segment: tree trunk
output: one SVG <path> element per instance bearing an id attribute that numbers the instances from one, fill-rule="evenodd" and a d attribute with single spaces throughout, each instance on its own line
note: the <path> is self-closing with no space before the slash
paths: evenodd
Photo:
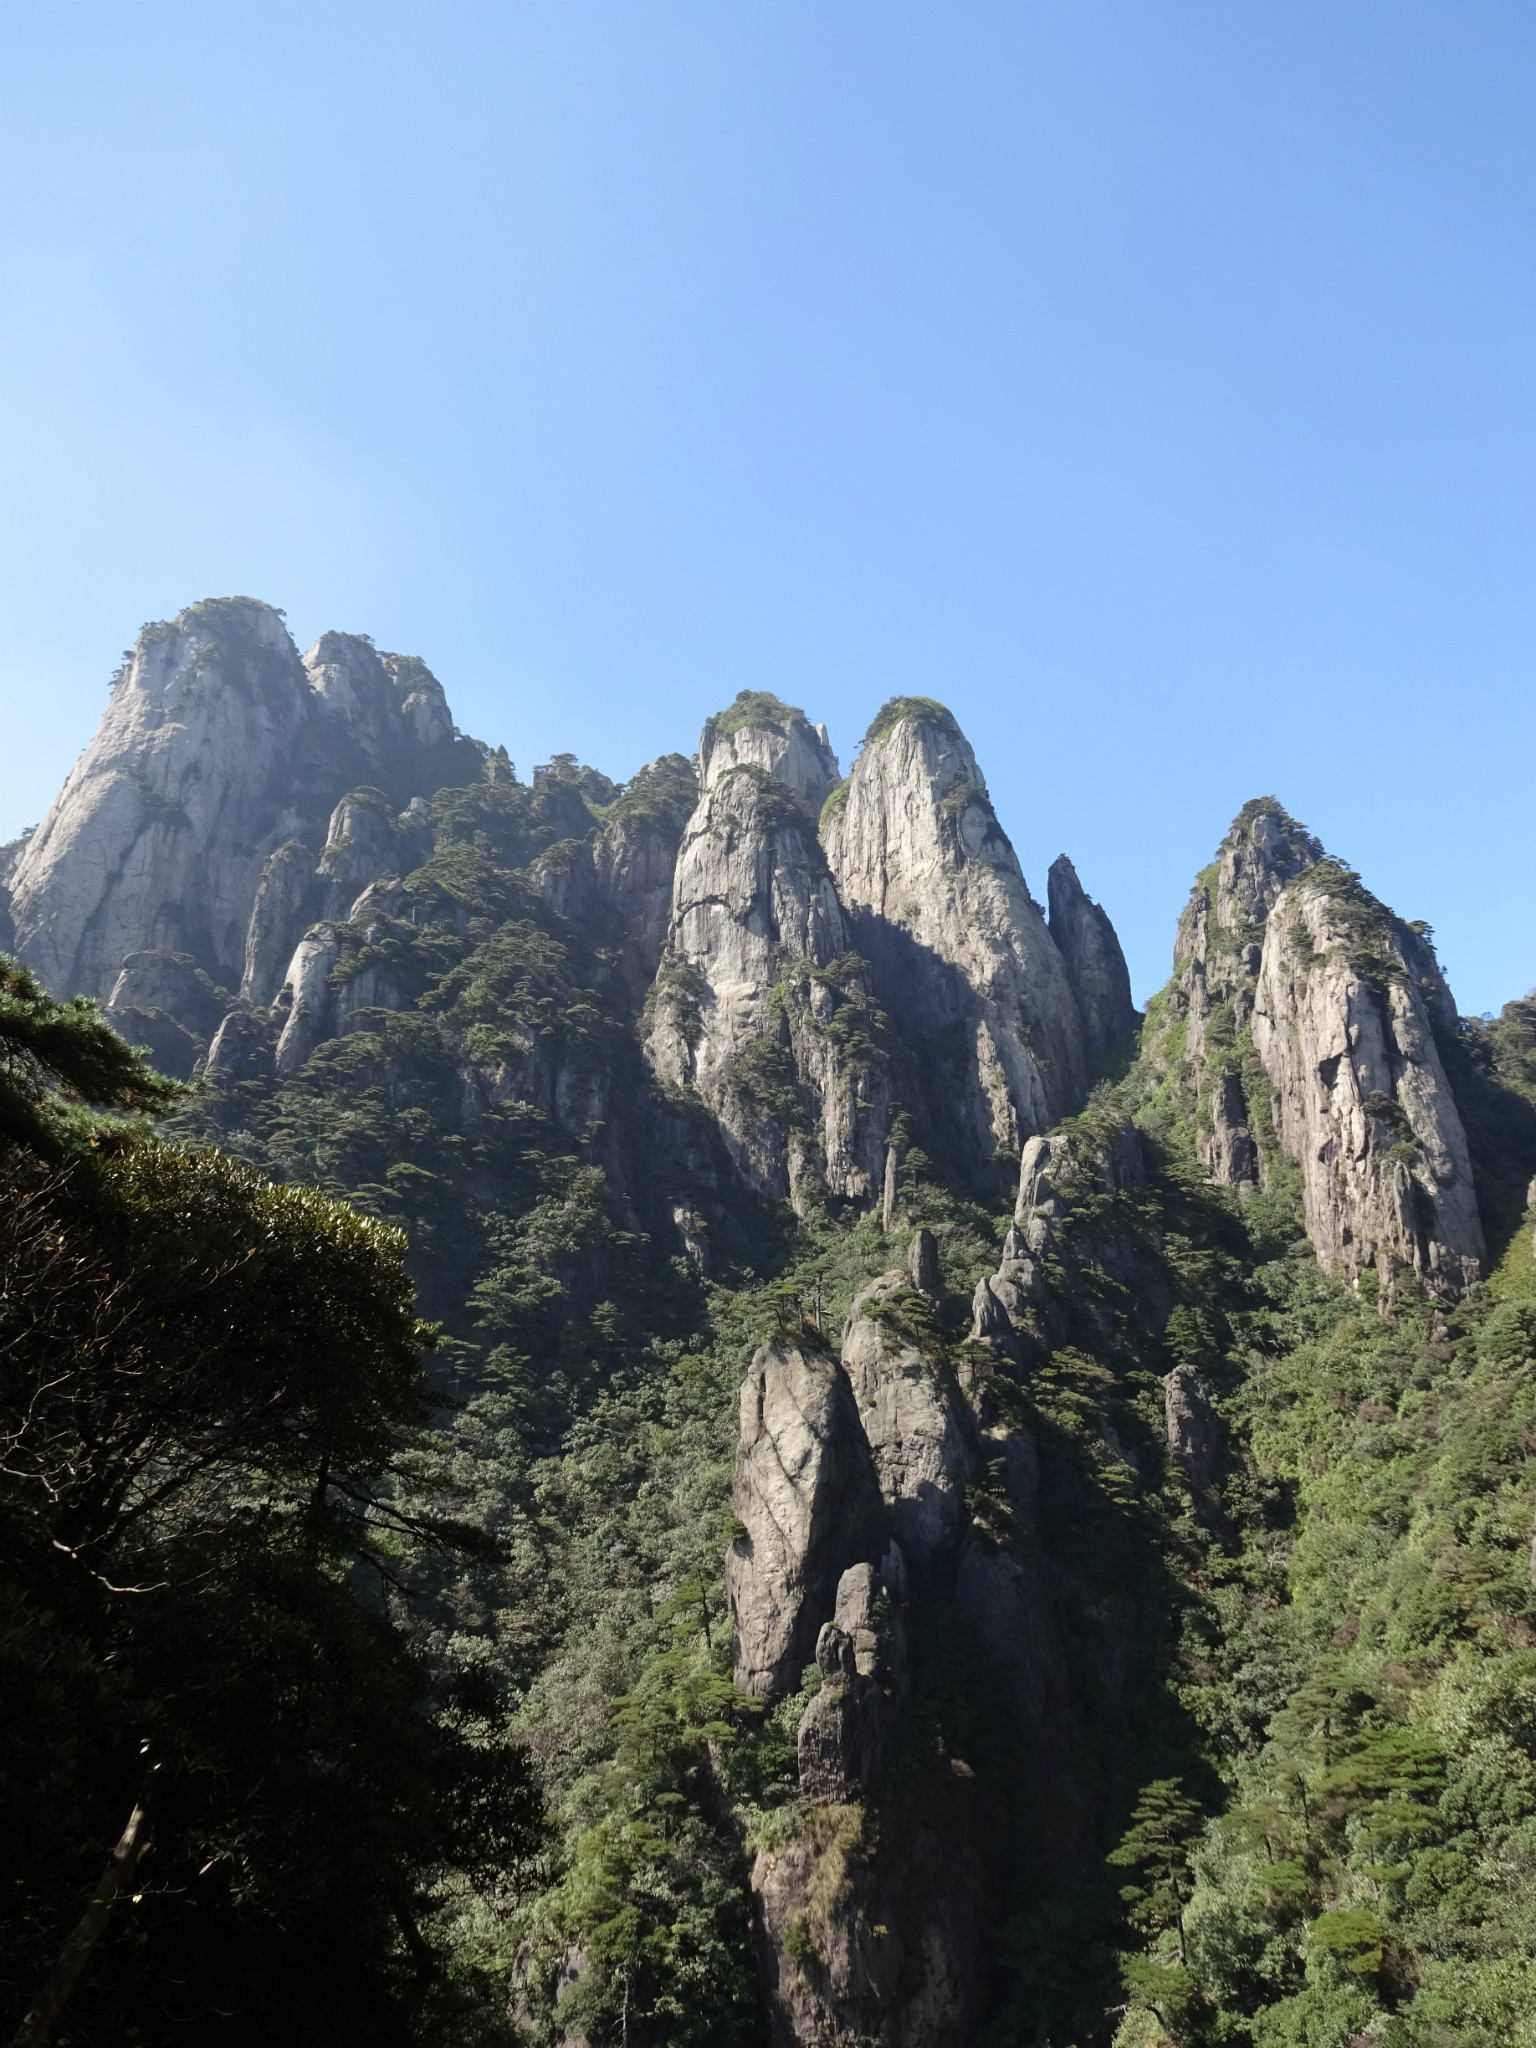
<path id="1" fill-rule="evenodd" d="M 25 2016 L 10 2048 L 45 2048 L 95 1946 L 107 1926 L 118 1897 L 130 1888 L 138 1866 L 151 1845 L 151 1811 L 158 1786 L 157 1767 L 152 1766 L 144 1787 L 83 1915 L 67 1938 L 50 1975 Z"/>

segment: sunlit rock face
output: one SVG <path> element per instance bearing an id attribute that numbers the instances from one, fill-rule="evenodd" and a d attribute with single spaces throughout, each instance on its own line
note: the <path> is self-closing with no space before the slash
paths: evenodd
<path id="1" fill-rule="evenodd" d="M 1453 1298 L 1482 1276 L 1487 1258 L 1464 1129 L 1435 1041 L 1434 1022 L 1454 1030 L 1456 1011 L 1426 937 L 1401 923 L 1334 862 L 1316 866 L 1287 889 L 1268 918 L 1253 1018 L 1253 1043 L 1272 1087 L 1272 1115 L 1279 1144 L 1302 1168 L 1308 1231 L 1323 1267 L 1355 1284 L 1373 1266 L 1389 1288 L 1397 1271 L 1410 1270 L 1431 1293 Z"/>
<path id="2" fill-rule="evenodd" d="M 1018 1152 L 1023 1140 L 1079 1106 L 1086 1086 L 1087 1058 L 1084 1024 L 1066 967 L 993 810 L 972 750 L 947 711 L 922 699 L 899 699 L 877 720 L 850 777 L 825 806 L 821 835 L 856 950 L 872 963 L 875 995 L 915 1055 L 926 1082 L 931 1115 L 956 1145 L 981 1159 Z"/>
<path id="3" fill-rule="evenodd" d="M 302 661 L 278 610 L 253 599 L 207 600 L 143 631 L 117 679 L 101 725 L 8 878 L 15 949 L 56 992 L 110 996 L 127 953 L 156 949 L 189 956 L 223 990 L 258 989 L 267 1001 L 309 915 L 330 907 L 294 883 L 327 846 L 326 820 L 346 789 L 380 782 L 393 802 L 478 771 L 455 734 L 440 685 L 416 658 L 381 655 L 359 636 L 326 634 Z M 290 843 L 298 850 L 275 870 L 255 932 L 251 919 L 274 855 Z"/>
<path id="4" fill-rule="evenodd" d="M 695 1095 L 715 1118 L 741 1181 L 759 1193 L 789 1198 L 802 1214 L 826 1195 L 873 1203 L 883 1176 L 889 1088 L 887 1071 L 838 1024 L 870 1006 L 867 973 L 851 958 L 847 922 L 819 842 L 810 801 L 829 785 L 836 765 L 822 739 L 799 714 L 782 707 L 778 725 L 739 725 L 721 734 L 712 720 L 701 743 L 702 792 L 678 849 L 668 933 L 647 1019 L 647 1053 L 662 1085 Z"/>

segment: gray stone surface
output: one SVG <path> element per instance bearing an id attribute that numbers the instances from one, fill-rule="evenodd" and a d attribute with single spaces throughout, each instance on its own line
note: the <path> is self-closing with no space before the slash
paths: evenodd
<path id="1" fill-rule="evenodd" d="M 904 1721 L 910 1698 L 910 1635 L 906 1573 L 899 1546 L 893 1542 L 880 1562 L 852 1566 L 839 1581 L 833 1618 L 823 1625 L 817 1640 L 816 1659 L 822 1683 L 802 1718 L 797 1739 L 800 1792 L 812 1804 L 844 1804 L 873 1786 L 883 1774 Z"/>
<path id="2" fill-rule="evenodd" d="M 1193 1365 L 1185 1363 L 1174 1368 L 1164 1379 L 1167 1439 L 1169 1451 L 1195 1487 L 1208 1488 L 1220 1482 L 1225 1466 L 1225 1440 L 1201 1375 Z"/>
<path id="3" fill-rule="evenodd" d="M 1281 1146 L 1303 1169 L 1307 1227 L 1322 1266 L 1354 1284 L 1365 1269 L 1378 1265 L 1386 1282 L 1405 1267 L 1432 1293 L 1453 1299 L 1482 1276 L 1487 1258 L 1464 1131 L 1435 1041 L 1431 1018 L 1455 1013 L 1428 945 L 1362 892 L 1341 893 L 1302 878 L 1288 889 L 1268 918 L 1253 1020 L 1254 1043 L 1272 1085 L 1274 1124 Z"/>
<path id="4" fill-rule="evenodd" d="M 1132 1001 L 1129 975 L 1120 944 L 1107 913 L 1085 894 L 1071 859 L 1062 854 L 1048 871 L 1049 931 L 1063 959 L 1082 1019 L 1086 1054 L 1092 1060 L 1130 1042 L 1141 1021 Z"/>
<path id="5" fill-rule="evenodd" d="M 679 846 L 667 943 L 650 1007 L 647 1045 L 653 1066 L 664 1084 L 694 1091 L 714 1116 L 743 1183 L 761 1193 L 789 1198 L 802 1213 L 824 1191 L 865 1204 L 877 1199 L 883 1167 L 889 1092 L 881 1075 L 849 1057 L 829 1027 L 845 991 L 817 973 L 849 951 L 848 929 L 808 811 L 797 792 L 755 762 L 740 762 L 750 728 L 725 743 L 701 749 L 708 762 L 703 794 Z"/>
<path id="6" fill-rule="evenodd" d="M 885 1510 L 848 1377 L 831 1354 L 810 1342 L 785 1338 L 760 1346 L 741 1392 L 740 1441 L 732 1504 L 746 1532 L 726 1549 L 725 1573 L 734 1631 L 735 1683 L 757 1696 L 777 1697 L 798 1687 L 803 1669 L 811 1660 L 822 1623 L 833 1613 L 839 1580 L 851 1565 L 881 1558 L 887 1545 Z"/>
<path id="7" fill-rule="evenodd" d="M 894 1271 L 875 1281 L 855 1298 L 843 1336 L 842 1358 L 893 1528 L 908 1564 L 920 1578 L 930 1575 L 956 1553 L 968 1525 L 965 1491 L 980 1467 L 974 1418 L 943 1357 L 936 1331 L 913 1314 L 910 1276 Z"/>
<path id="8" fill-rule="evenodd" d="M 1079 1106 L 1085 1085 L 1086 1051 L 1083 1025 L 1065 964 L 1027 887 L 1012 847 L 997 821 L 971 748 L 950 718 L 917 710 L 863 747 L 845 795 L 822 826 L 827 855 L 858 951 L 872 962 L 878 998 L 916 1055 L 933 1119 L 978 1159 L 1017 1150 L 1023 1140 Z"/>

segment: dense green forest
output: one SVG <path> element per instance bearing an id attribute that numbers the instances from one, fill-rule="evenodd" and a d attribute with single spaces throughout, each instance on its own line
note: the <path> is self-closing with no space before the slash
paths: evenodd
<path id="1" fill-rule="evenodd" d="M 908 1141 L 893 1229 L 829 1202 L 802 1221 L 717 1185 L 708 1260 L 683 1257 L 657 1220 L 698 1191 L 642 1142 L 626 1106 L 646 1089 L 618 931 L 560 915 L 547 873 L 624 817 L 686 812 L 686 781 L 662 763 L 624 790 L 571 761 L 433 796 L 437 849 L 367 932 L 344 926 L 340 979 L 377 964 L 409 1004 L 356 1013 L 292 1075 L 224 1072 L 175 1091 L 122 1051 L 88 1004 L 55 1005 L 17 968 L 0 991 L 4 1135 L 3 1785 L 6 2026 L 56 1977 L 131 1811 L 149 1816 L 52 2036 L 59 2041 L 764 2042 L 746 1876 L 754 1853 L 829 1822 L 798 1798 L 795 1731 L 818 1677 L 772 1709 L 734 1690 L 723 1580 L 740 1382 L 757 1343 L 775 1331 L 837 1332 L 855 1293 L 931 1229 L 943 1277 L 932 1340 L 960 1359 L 976 1281 L 996 1268 L 1014 1202 L 994 1162 L 978 1177 Z M 1302 1224 L 1299 1181 L 1249 1094 L 1268 1184 L 1242 1208 L 1198 1163 L 1199 1098 L 1156 1033 L 1101 1079 L 1077 1127 L 1090 1142 L 1133 1118 L 1152 1167 L 1144 1184 L 1079 1200 L 1051 1280 L 1062 1338 L 1003 1398 L 1039 1446 L 1041 1530 L 1062 1594 L 1093 1855 L 1065 1889 L 1037 1862 L 981 1670 L 940 1612 L 915 1617 L 928 1654 L 904 1752 L 869 1827 L 900 1828 L 902 1799 L 931 1799 L 935 1730 L 1002 1794 L 978 1830 L 1018 1829 L 985 1931 L 995 1992 L 985 2048 L 1536 2044 L 1536 1381 L 1536 1278 L 1526 1186 L 1536 1169 L 1536 1001 L 1442 1047 L 1471 1141 L 1495 1269 L 1452 1313 L 1404 1285 L 1351 1293 L 1321 1274 Z M 1197 1490 L 1166 1455 L 1163 1374 L 1187 1360 L 1212 1387 L 1230 1448 L 1222 1484 Z M 464 1053 L 549 1083 L 469 1100 Z M 1009 1545 L 1007 1503 L 981 1485 L 968 1503 L 978 1526 Z"/>

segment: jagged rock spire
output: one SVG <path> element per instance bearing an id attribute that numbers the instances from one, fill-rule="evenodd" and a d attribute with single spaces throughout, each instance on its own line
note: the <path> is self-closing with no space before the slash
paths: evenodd
<path id="1" fill-rule="evenodd" d="M 94 737 L 17 863 L 9 884 L 16 950 L 60 994 L 79 991 L 107 998 L 127 953 L 157 948 L 186 954 L 218 984 L 233 991 L 246 977 L 251 914 L 269 857 L 288 840 L 320 846 L 327 816 L 345 790 L 388 773 L 412 776 L 426 792 L 461 776 L 457 742 L 440 686 L 412 657 L 382 656 L 357 635 L 325 634 L 302 663 L 279 611 L 255 599 L 210 599 L 142 630 Z M 277 893 L 273 894 L 253 971 L 265 980 L 299 934 L 274 928 Z"/>
<path id="2" fill-rule="evenodd" d="M 1132 1039 L 1141 1021 L 1132 1001 L 1129 975 L 1119 941 L 1107 913 L 1084 892 L 1072 861 L 1063 853 L 1048 871 L 1049 932 L 1062 956 L 1081 1013 L 1087 1054 L 1093 1060 Z"/>
<path id="3" fill-rule="evenodd" d="M 992 808 L 974 753 L 947 709 L 929 699 L 898 698 L 887 705 L 872 724 L 852 775 L 828 800 L 821 833 L 857 950 L 873 964 L 876 994 L 915 1053 L 927 1082 L 933 1119 L 978 1159 L 1009 1151 L 1080 1104 L 1086 1081 L 1085 1032 L 1067 970 Z"/>
<path id="4" fill-rule="evenodd" d="M 1486 1254 L 1461 1118 L 1436 1043 L 1436 1034 L 1457 1030 L 1456 1010 L 1425 932 L 1398 919 L 1269 796 L 1244 805 L 1212 863 L 1199 878 L 1178 930 L 1174 977 L 1151 1018 L 1143 1053 L 1150 1070 L 1175 1067 L 1211 1176 L 1248 1194 L 1287 1156 L 1302 1168 L 1307 1226 L 1323 1266 L 1354 1283 L 1372 1265 L 1387 1279 L 1407 1268 L 1433 1292 L 1453 1297 L 1481 1275 Z"/>
<path id="5" fill-rule="evenodd" d="M 702 791 L 678 852 L 668 938 L 650 1004 L 647 1043 L 653 1067 L 665 1084 L 696 1093 L 718 1124 L 742 1181 L 763 1194 L 789 1197 L 802 1212 L 824 1192 L 868 1203 L 881 1187 L 889 1096 L 885 1076 L 865 1057 L 851 1058 L 832 1022 L 846 1006 L 868 1006 L 862 967 L 851 961 L 847 925 L 806 800 L 829 787 L 836 759 L 803 714 L 772 699 L 745 696 L 706 726 L 700 748 Z"/>

